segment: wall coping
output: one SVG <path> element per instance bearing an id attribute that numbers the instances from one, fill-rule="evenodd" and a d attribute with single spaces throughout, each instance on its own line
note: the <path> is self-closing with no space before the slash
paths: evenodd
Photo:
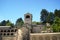
<path id="1" fill-rule="evenodd" d="M 58 33 L 30 33 L 30 35 L 47 35 L 56 34 L 60 34 L 60 32 Z"/>

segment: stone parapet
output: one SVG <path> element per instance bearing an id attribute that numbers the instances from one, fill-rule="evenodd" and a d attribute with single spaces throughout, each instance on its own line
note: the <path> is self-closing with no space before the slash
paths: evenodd
<path id="1" fill-rule="evenodd" d="M 30 40 L 60 40 L 60 33 L 30 33 Z"/>

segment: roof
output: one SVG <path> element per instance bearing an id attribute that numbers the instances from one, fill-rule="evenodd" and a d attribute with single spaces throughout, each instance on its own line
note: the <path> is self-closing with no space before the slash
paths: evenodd
<path id="1" fill-rule="evenodd" d="M 0 26 L 1 27 L 12 27 L 10 26 Z"/>

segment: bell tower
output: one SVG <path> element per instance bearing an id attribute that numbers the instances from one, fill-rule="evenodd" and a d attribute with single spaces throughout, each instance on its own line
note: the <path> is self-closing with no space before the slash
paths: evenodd
<path id="1" fill-rule="evenodd" d="M 24 23 L 27 24 L 32 24 L 32 14 L 28 13 L 26 14 L 24 14 Z"/>

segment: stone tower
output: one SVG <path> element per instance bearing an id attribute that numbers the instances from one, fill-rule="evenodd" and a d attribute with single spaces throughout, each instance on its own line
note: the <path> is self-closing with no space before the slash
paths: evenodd
<path id="1" fill-rule="evenodd" d="M 24 23 L 26 24 L 30 24 L 31 26 L 32 22 L 32 14 L 28 13 L 26 14 L 24 14 Z"/>

